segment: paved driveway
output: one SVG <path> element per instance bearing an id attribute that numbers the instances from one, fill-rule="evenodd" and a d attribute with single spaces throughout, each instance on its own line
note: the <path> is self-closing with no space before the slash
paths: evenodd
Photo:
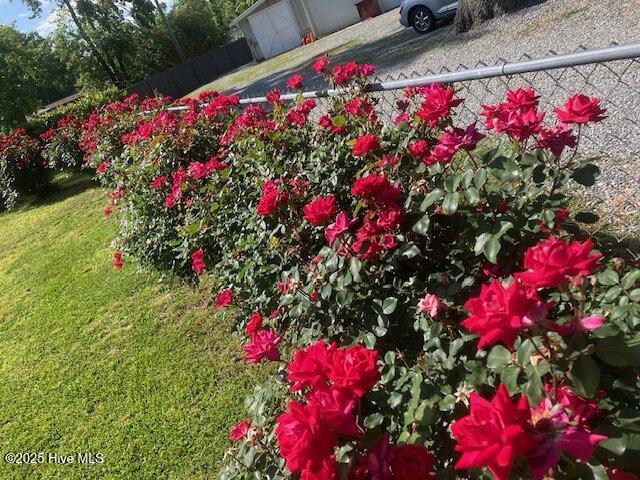
<path id="1" fill-rule="evenodd" d="M 249 66 L 223 77 L 200 89 L 234 90 L 243 96 L 258 96 L 275 87 L 283 88 L 286 79 L 293 73 L 300 73 L 305 77 L 307 88 L 322 88 L 324 83 L 309 70 L 310 62 L 319 55 L 329 54 L 338 62 L 354 59 L 361 62 L 373 62 L 381 79 L 414 73 L 424 74 L 428 71 L 439 71 L 444 67 L 455 69 L 461 64 L 471 68 L 482 62 L 493 64 L 503 59 L 511 61 L 520 59 L 524 53 L 532 57 L 545 56 L 550 50 L 560 53 L 573 52 L 577 47 L 595 48 L 607 46 L 613 42 L 628 43 L 640 41 L 640 30 L 637 26 L 637 13 L 640 9 L 640 0 L 530 0 L 530 7 L 511 15 L 500 17 L 464 34 L 453 33 L 451 22 L 440 25 L 434 32 L 420 36 L 412 30 L 403 28 L 399 23 L 396 9 L 323 38 L 310 45 L 300 47 L 270 60 Z"/>

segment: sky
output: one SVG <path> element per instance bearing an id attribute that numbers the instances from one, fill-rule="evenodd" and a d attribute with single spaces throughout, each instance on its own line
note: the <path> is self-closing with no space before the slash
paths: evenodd
<path id="1" fill-rule="evenodd" d="M 31 18 L 31 11 L 19 0 L 0 0 L 0 24 L 14 25 L 19 31 L 28 32 L 36 31 L 42 35 L 46 35 L 53 30 L 53 11 L 55 7 L 55 3 L 51 0 L 44 0 L 42 3 L 42 12 L 37 18 Z"/>

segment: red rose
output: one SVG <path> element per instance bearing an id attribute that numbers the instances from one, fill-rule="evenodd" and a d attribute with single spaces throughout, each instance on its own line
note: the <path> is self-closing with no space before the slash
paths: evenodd
<path id="1" fill-rule="evenodd" d="M 576 138 L 566 124 L 560 124 L 551 129 L 542 127 L 538 136 L 537 147 L 547 149 L 556 157 L 560 157 L 565 148 L 572 148 L 576 146 Z"/>
<path id="2" fill-rule="evenodd" d="M 266 97 L 267 102 L 268 102 L 273 105 L 279 105 L 280 103 L 281 98 L 281 94 L 279 90 L 278 89 L 274 89 L 267 92 Z"/>
<path id="3" fill-rule="evenodd" d="M 191 266 L 193 271 L 196 275 L 200 275 L 205 271 L 206 267 L 204 260 L 204 252 L 202 248 L 200 248 L 191 253 L 192 266 Z"/>
<path id="4" fill-rule="evenodd" d="M 528 270 L 516 275 L 523 283 L 537 288 L 556 287 L 566 285 L 574 279 L 591 274 L 597 267 L 602 255 L 598 252 L 593 252 L 594 244 L 590 238 L 581 243 L 576 241 L 570 243 L 560 239 L 550 237 L 550 238 L 528 249 L 525 254 L 524 261 L 524 267 Z"/>
<path id="5" fill-rule="evenodd" d="M 378 137 L 372 134 L 366 134 L 356 139 L 353 145 L 352 150 L 354 156 L 363 156 L 372 151 L 379 149 L 381 146 Z"/>
<path id="6" fill-rule="evenodd" d="M 107 217 L 111 214 L 111 210 L 109 206 L 104 206 L 102 210 L 104 216 Z"/>
<path id="7" fill-rule="evenodd" d="M 321 225 L 327 222 L 337 211 L 337 207 L 334 195 L 330 195 L 322 197 L 317 197 L 309 203 L 303 207 L 303 216 L 309 223 L 315 226 Z"/>
<path id="8" fill-rule="evenodd" d="M 115 250 L 113 254 L 113 258 L 112 263 L 114 268 L 117 269 L 121 269 L 123 266 L 122 256 L 122 252 L 118 250 Z"/>
<path id="9" fill-rule="evenodd" d="M 372 200 L 381 205 L 394 205 L 399 201 L 402 196 L 402 191 L 397 187 L 391 184 L 386 176 L 383 174 L 372 173 L 365 177 L 359 178 L 355 180 L 351 188 L 351 194 L 358 197 Z"/>
<path id="10" fill-rule="evenodd" d="M 153 190 L 157 190 L 161 188 L 162 186 L 166 184 L 166 177 L 164 176 L 158 176 L 153 179 L 151 183 L 151 187 Z"/>
<path id="11" fill-rule="evenodd" d="M 246 333 L 250 335 L 255 333 L 262 328 L 263 316 L 257 311 L 250 314 L 245 329 Z"/>
<path id="12" fill-rule="evenodd" d="M 298 90 L 303 88 L 303 81 L 302 76 L 298 74 L 294 74 L 288 79 L 287 84 L 289 88 Z"/>
<path id="13" fill-rule="evenodd" d="M 325 237 L 329 245 L 333 245 L 337 237 L 349 230 L 352 221 L 345 212 L 340 212 L 337 216 L 334 222 L 325 229 Z"/>
<path id="14" fill-rule="evenodd" d="M 567 100 L 562 108 L 555 108 L 554 111 L 558 119 L 564 123 L 572 123 L 581 124 L 591 122 L 599 122 L 605 119 L 606 110 L 600 107 L 600 99 L 596 97 L 589 97 L 579 93 L 572 96 Z"/>
<path id="15" fill-rule="evenodd" d="M 455 465 L 456 469 L 473 469 L 487 467 L 494 476 L 495 480 L 508 480 L 512 466 L 517 457 L 533 450 L 538 444 L 536 438 L 527 427 L 530 422 L 530 410 L 525 396 L 520 396 L 517 402 L 513 403 L 504 385 L 500 384 L 496 394 L 490 403 L 475 392 L 470 395 L 470 411 L 468 415 L 457 420 L 451 425 L 451 433 L 456 442 L 455 450 L 463 454 Z"/>
<path id="16" fill-rule="evenodd" d="M 328 376 L 335 388 L 344 389 L 359 397 L 363 396 L 367 392 L 376 384 L 380 377 L 377 365 L 378 356 L 378 352 L 374 350 L 370 350 L 360 345 L 352 345 L 354 346 L 340 348 L 327 360 Z"/>
<path id="17" fill-rule="evenodd" d="M 287 380 L 292 383 L 290 390 L 295 391 L 309 387 L 315 390 L 328 387 L 329 381 L 327 370 L 327 364 L 337 350 L 335 344 L 328 345 L 323 341 L 318 341 L 305 348 L 296 351 L 287 367 Z"/>
<path id="18" fill-rule="evenodd" d="M 313 391 L 306 396 L 309 407 L 317 411 L 316 415 L 324 422 L 324 428 L 328 429 L 337 436 L 356 438 L 360 436 L 361 432 L 355 421 L 354 413 L 356 402 L 352 394 L 343 390 L 329 389 L 324 388 L 317 391 Z"/>
<path id="19" fill-rule="evenodd" d="M 374 65 L 368 64 L 361 64 L 359 67 L 359 71 L 361 75 L 366 76 L 370 76 L 374 74 L 375 73 L 375 69 Z"/>
<path id="20" fill-rule="evenodd" d="M 230 428 L 229 433 L 229 439 L 234 442 L 236 442 L 240 440 L 246 436 L 248 432 L 251 425 L 251 419 L 244 419 Z"/>
<path id="21" fill-rule="evenodd" d="M 463 100 L 454 98 L 455 90 L 450 87 L 445 87 L 437 82 L 421 89 L 421 93 L 423 93 L 423 100 L 420 108 L 416 113 L 419 118 L 433 127 L 441 120 L 449 116 L 451 112 L 451 109 L 461 104 Z"/>
<path id="22" fill-rule="evenodd" d="M 465 303 L 464 308 L 471 314 L 460 324 L 465 328 L 479 335 L 478 348 L 483 348 L 497 342 L 503 342 L 507 347 L 511 347 L 519 331 L 526 329 L 536 322 L 543 320 L 547 313 L 546 306 L 540 299 L 535 289 L 513 281 L 506 289 L 499 280 L 494 280 L 487 285 L 483 285 L 479 296 L 471 298 Z"/>
<path id="23" fill-rule="evenodd" d="M 409 152 L 414 156 L 422 158 L 428 155 L 430 149 L 429 145 L 427 141 L 423 139 L 418 139 L 420 140 L 415 140 L 409 143 Z"/>
<path id="24" fill-rule="evenodd" d="M 264 329 L 266 330 L 261 330 L 251 336 L 250 342 L 243 347 L 245 353 L 243 357 L 246 360 L 250 363 L 258 363 L 264 359 L 272 361 L 276 361 L 280 360 L 280 354 L 278 350 L 278 344 L 280 343 L 281 339 L 273 329 Z"/>
<path id="25" fill-rule="evenodd" d="M 220 309 L 230 305 L 232 303 L 234 296 L 233 290 L 229 288 L 220 291 L 217 295 L 215 301 L 215 308 Z"/>
<path id="26" fill-rule="evenodd" d="M 429 478 L 434 478 L 433 466 L 434 458 L 424 445 L 397 445 L 395 449 L 395 457 L 392 464 L 392 470 L 394 474 L 394 478 L 400 480 L 425 480 Z"/>
<path id="27" fill-rule="evenodd" d="M 326 67 L 329 65 L 329 57 L 325 56 L 323 56 L 314 60 L 312 64 L 312 69 L 315 73 L 319 74 L 325 71 Z"/>
<path id="28" fill-rule="evenodd" d="M 336 436 L 329 429 L 325 428 L 325 424 L 317 415 L 317 409 L 292 400 L 288 404 L 286 411 L 277 417 L 275 432 L 281 455 L 285 460 L 287 468 L 294 473 L 300 472 L 305 469 L 316 470 L 326 458 L 332 456 L 334 447 L 338 444 Z"/>
<path id="29" fill-rule="evenodd" d="M 282 191 L 278 182 L 269 179 L 264 182 L 262 188 L 262 194 L 256 209 L 258 214 L 264 216 L 268 216 L 274 212 L 288 200 L 288 196 L 286 192 Z"/>

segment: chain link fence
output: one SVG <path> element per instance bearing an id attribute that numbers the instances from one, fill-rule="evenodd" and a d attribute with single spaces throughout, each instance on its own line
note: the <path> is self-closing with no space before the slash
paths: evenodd
<path id="1" fill-rule="evenodd" d="M 547 121 L 553 122 L 553 107 L 562 105 L 569 96 L 577 92 L 599 97 L 609 116 L 601 123 L 587 126 L 581 133 L 580 153 L 599 158 L 593 161 L 600 167 L 601 173 L 595 185 L 586 189 L 577 184 L 571 184 L 576 201 L 574 207 L 576 211 L 593 211 L 599 215 L 599 221 L 591 227 L 592 232 L 605 234 L 636 252 L 640 243 L 640 43 L 591 50 L 581 47 L 567 55 L 559 55 L 550 50 L 545 58 L 533 59 L 525 54 L 512 63 L 505 59 L 499 59 L 492 65 L 482 62 L 472 66 L 460 64 L 454 70 L 444 67 L 438 71 L 414 72 L 376 78 L 369 89 L 377 100 L 383 122 L 391 122 L 397 112 L 396 103 L 401 97 L 404 88 L 438 82 L 451 84 L 458 88 L 465 101 L 457 110 L 457 122 L 460 126 L 477 120 L 482 105 L 501 102 L 507 90 L 521 86 L 534 88 L 541 95 L 541 108 L 547 112 Z M 344 93 L 341 89 L 331 90 L 320 76 L 304 83 L 310 90 L 304 93 L 305 98 L 316 98 L 320 112 L 329 106 L 330 97 Z M 250 92 L 261 95 L 241 99 L 241 104 L 266 103 L 265 92 Z M 283 100 L 293 100 L 295 95 L 282 95 Z"/>

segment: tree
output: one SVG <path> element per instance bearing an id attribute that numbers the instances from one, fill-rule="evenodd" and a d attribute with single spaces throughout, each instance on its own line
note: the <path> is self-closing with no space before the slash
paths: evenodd
<path id="1" fill-rule="evenodd" d="M 487 20 L 503 14 L 512 12 L 516 10 L 520 7 L 520 0 L 460 0 L 458 6 L 454 22 L 454 27 L 457 32 L 463 32 L 468 30 Z"/>
<path id="2" fill-rule="evenodd" d="M 24 124 L 26 116 L 32 113 L 43 104 L 60 98 L 71 93 L 73 89 L 73 78 L 65 68 L 60 66 L 60 61 L 54 52 L 50 41 L 42 38 L 35 34 L 24 34 L 9 26 L 0 25 L 0 129 L 7 129 Z"/>

